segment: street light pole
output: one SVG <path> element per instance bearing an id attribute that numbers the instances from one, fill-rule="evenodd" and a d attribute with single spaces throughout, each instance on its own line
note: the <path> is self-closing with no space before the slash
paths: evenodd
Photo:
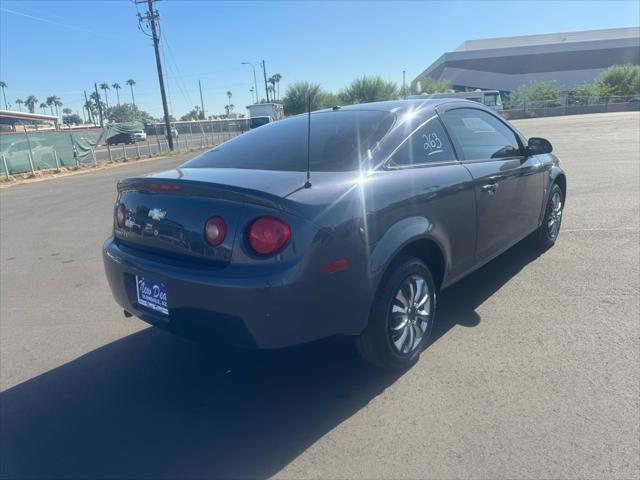
<path id="1" fill-rule="evenodd" d="M 252 67 L 254 80 L 254 85 L 256 97 L 256 103 L 258 103 L 258 95 L 257 80 L 255 66 L 250 62 L 243 62 L 240 64 L 245 65 L 249 65 Z"/>

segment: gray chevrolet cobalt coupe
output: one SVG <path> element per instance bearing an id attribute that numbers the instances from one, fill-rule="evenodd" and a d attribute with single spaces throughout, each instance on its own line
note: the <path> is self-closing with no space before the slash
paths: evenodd
<path id="1" fill-rule="evenodd" d="M 428 341 L 436 318 L 436 294 L 534 232 L 541 249 L 550 248 L 558 238 L 566 192 L 566 177 L 547 139 L 525 137 L 487 107 L 467 100 L 438 99 L 386 102 L 340 107 L 290 118 L 255 129 L 198 156 L 176 169 L 118 182 L 112 236 L 104 243 L 104 266 L 113 295 L 128 316 L 134 315 L 145 321 L 181 335 L 222 340 L 226 344 L 257 348 L 279 348 L 335 335 L 351 335 L 364 358 L 384 368 L 406 368 L 415 362 Z"/>

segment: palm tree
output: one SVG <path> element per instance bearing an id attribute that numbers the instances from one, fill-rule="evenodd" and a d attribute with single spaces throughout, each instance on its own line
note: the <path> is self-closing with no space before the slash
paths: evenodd
<path id="1" fill-rule="evenodd" d="M 114 83 L 110 86 L 115 90 L 117 97 L 117 102 L 118 106 L 120 105 L 119 94 L 118 90 L 122 88 L 117 82 L 115 83 Z"/>
<path id="2" fill-rule="evenodd" d="M 43 112 L 46 116 L 46 109 L 48 106 L 46 102 L 41 102 L 39 106 L 43 111 Z"/>
<path id="3" fill-rule="evenodd" d="M 51 108 L 51 114 L 54 115 L 53 110 L 54 106 L 56 111 L 55 115 L 59 118 L 59 111 L 58 107 L 62 106 L 63 105 L 59 96 L 53 95 L 54 96 L 47 97 L 46 102 Z"/>
<path id="4" fill-rule="evenodd" d="M 8 106 L 5 93 L 5 88 L 7 88 L 7 86 L 6 82 L 2 81 L 0 81 L 0 87 L 4 101 L 5 109 L 8 109 Z"/>
<path id="5" fill-rule="evenodd" d="M 228 105 L 224 107 L 225 109 L 227 118 L 231 115 L 229 114 L 233 111 L 234 105 L 230 103 Z M 229 91 L 228 93 L 230 93 Z"/>
<path id="6" fill-rule="evenodd" d="M 126 82 L 130 87 L 131 90 L 132 102 L 135 107 L 135 100 L 134 96 L 133 87 L 136 83 L 135 80 L 131 79 L 128 79 Z"/>
<path id="7" fill-rule="evenodd" d="M 94 124 L 95 126 L 94 117 L 95 114 L 94 105 L 91 100 L 87 100 L 84 105 L 85 110 L 86 109 L 90 123 Z"/>
<path id="8" fill-rule="evenodd" d="M 99 86 L 99 88 L 103 90 L 105 94 L 105 103 L 107 107 L 109 107 L 108 100 L 107 90 L 111 89 L 110 88 L 108 84 L 103 82 Z"/>
<path id="9" fill-rule="evenodd" d="M 277 97 L 278 101 L 280 99 L 279 92 L 279 83 L 282 78 L 282 75 L 278 73 L 277 73 L 273 75 L 272 75 L 270 80 L 271 82 L 271 79 L 276 86 L 277 90 Z"/>
<path id="10" fill-rule="evenodd" d="M 231 97 L 232 97 L 232 93 L 231 91 L 227 91 L 226 94 L 228 98 L 228 105 L 230 105 Z"/>
<path id="11" fill-rule="evenodd" d="M 29 111 L 29 113 L 34 113 L 35 111 L 35 107 L 38 101 L 38 100 L 34 95 L 30 95 L 25 99 L 24 103 L 27 107 Z"/>
<path id="12" fill-rule="evenodd" d="M 21 99 L 16 99 L 15 102 L 18 106 L 20 112 L 21 110 L 21 105 L 25 102 Z"/>
<path id="13" fill-rule="evenodd" d="M 55 106 L 57 112 L 57 108 L 60 104 L 61 106 L 60 99 L 60 98 L 54 95 L 53 96 L 47 97 L 46 100 L 47 105 L 50 107 L 50 111 L 52 116 L 54 115 L 53 107 Z"/>

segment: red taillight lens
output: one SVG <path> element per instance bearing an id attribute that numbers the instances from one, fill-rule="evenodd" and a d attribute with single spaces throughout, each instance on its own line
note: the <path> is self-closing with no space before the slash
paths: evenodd
<path id="1" fill-rule="evenodd" d="M 226 234 L 227 229 L 224 221 L 220 216 L 216 216 L 211 218 L 206 222 L 205 227 L 205 237 L 208 243 L 214 246 L 218 246 L 224 241 Z"/>
<path id="2" fill-rule="evenodd" d="M 252 249 L 257 253 L 263 255 L 271 255 L 276 253 L 283 249 L 289 243 L 291 236 L 291 231 L 288 224 L 274 217 L 260 217 L 251 224 L 249 230 L 249 243 Z"/>
<path id="3" fill-rule="evenodd" d="M 121 204 L 120 203 L 117 207 L 116 212 L 116 222 L 119 227 L 123 227 L 125 223 L 126 219 L 126 215 L 127 211 L 125 206 Z"/>

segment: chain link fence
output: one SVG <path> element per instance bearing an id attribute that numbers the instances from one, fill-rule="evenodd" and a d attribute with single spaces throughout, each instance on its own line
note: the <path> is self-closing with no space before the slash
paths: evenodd
<path id="1" fill-rule="evenodd" d="M 163 124 L 145 126 L 145 135 L 138 135 L 127 143 L 113 143 L 108 141 L 96 146 L 97 141 L 102 133 L 102 129 L 44 131 L 30 130 L 23 126 L 17 128 L 23 132 L 0 134 L 0 173 L 7 178 L 14 174 L 30 173 L 34 174 L 41 170 L 58 170 L 62 168 L 80 168 L 96 166 L 100 163 L 133 160 L 161 155 L 169 151 L 168 139 Z M 172 133 L 174 149 L 184 151 L 206 149 L 227 141 L 247 131 L 249 127 L 248 119 L 180 122 L 172 124 Z"/>
<path id="2" fill-rule="evenodd" d="M 631 111 L 640 111 L 640 95 L 618 96 L 576 96 L 568 95 L 564 97 L 552 100 L 523 102 L 506 106 L 502 113 L 505 118 L 510 119 L 514 119 L 582 114 L 597 113 Z"/>

